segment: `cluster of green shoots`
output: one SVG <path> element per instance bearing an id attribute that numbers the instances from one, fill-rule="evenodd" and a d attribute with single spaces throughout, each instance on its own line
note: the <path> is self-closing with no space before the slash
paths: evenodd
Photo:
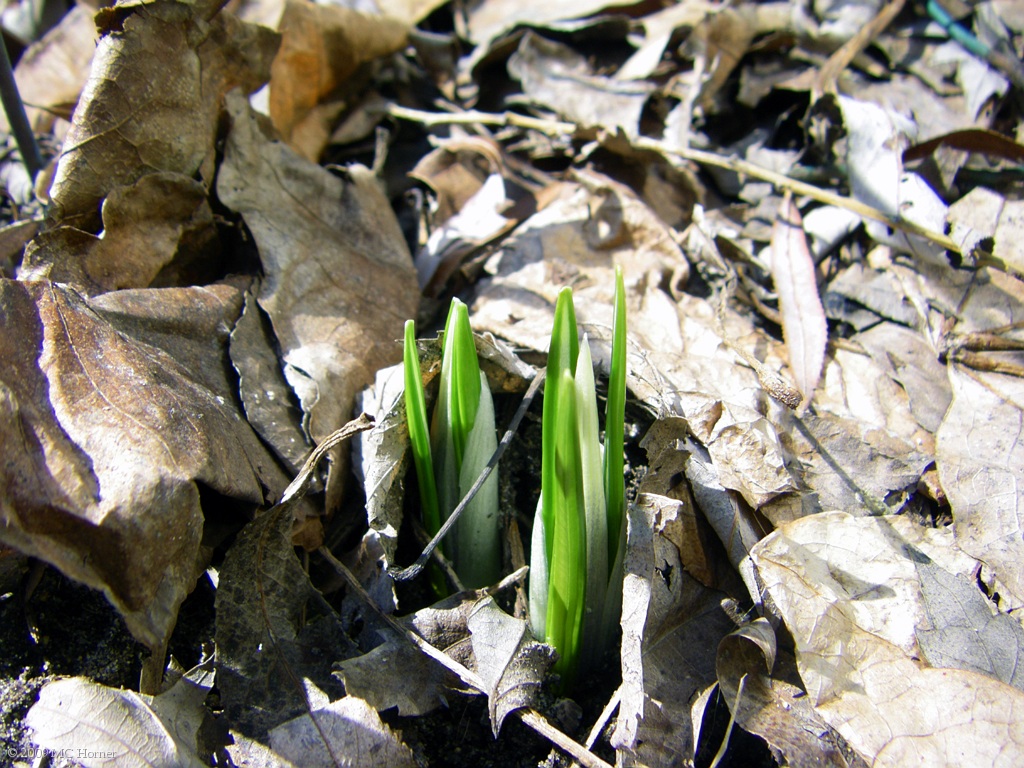
<path id="1" fill-rule="evenodd" d="M 445 325 L 439 393 L 428 430 L 424 392 L 415 340 L 415 323 L 410 319 L 405 326 L 404 351 L 405 402 L 412 450 L 419 488 L 424 526 L 431 537 L 435 536 L 486 466 L 497 445 L 493 402 L 486 378 L 480 370 L 466 304 L 454 298 Z M 497 476 L 492 474 L 469 503 L 456 523 L 452 537 L 441 550 L 452 563 L 457 574 L 465 587 L 478 588 L 495 583 L 501 576 L 500 526 Z M 431 577 L 438 594 L 447 594 L 442 575 L 435 569 Z"/>
<path id="2" fill-rule="evenodd" d="M 559 651 L 555 669 L 567 684 L 581 666 L 596 662 L 613 636 L 621 607 L 622 564 L 625 544 L 624 431 L 626 346 L 626 315 L 622 273 L 616 271 L 611 367 L 606 409 L 604 446 L 600 441 L 594 370 L 587 336 L 579 339 L 571 289 L 562 289 L 557 300 L 549 353 L 543 400 L 541 492 L 533 526 L 528 610 L 534 635 Z M 407 321 L 405 332 L 405 402 L 425 527 L 433 537 L 488 463 L 496 448 L 493 404 L 485 377 L 480 372 L 466 305 L 454 299 L 445 326 L 439 394 L 429 431 L 413 321 Z M 500 576 L 500 537 L 496 481 L 491 475 L 454 524 L 454 541 L 444 547 L 461 581 L 470 588 L 493 584 Z M 432 572 L 436 590 L 444 591 L 437 572 Z"/>
<path id="3" fill-rule="evenodd" d="M 621 608 L 622 565 L 625 545 L 624 430 L 626 353 L 626 315 L 622 273 L 617 269 L 610 374 L 606 410 L 604 447 L 600 444 L 593 363 L 586 335 L 579 342 L 571 289 L 564 288 L 558 297 L 547 365 L 542 418 L 542 468 L 541 497 L 535 518 L 531 547 L 529 606 L 533 634 L 558 650 L 559 658 L 555 668 L 566 682 L 573 679 L 581 662 L 586 666 L 597 661 L 613 635 Z"/>

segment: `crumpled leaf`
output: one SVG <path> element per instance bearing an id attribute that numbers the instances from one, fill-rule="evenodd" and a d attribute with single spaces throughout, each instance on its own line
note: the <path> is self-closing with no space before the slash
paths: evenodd
<path id="1" fill-rule="evenodd" d="M 80 677 L 57 680 L 45 685 L 26 717 L 26 723 L 34 732 L 33 741 L 43 749 L 70 756 L 85 765 L 151 766 L 155 768 L 197 768 L 206 764 L 197 752 L 197 733 L 206 713 L 204 702 L 213 681 L 212 666 L 208 663 L 189 672 L 164 693 L 154 697 L 127 690 L 110 688 Z"/>
<path id="2" fill-rule="evenodd" d="M 816 710 L 869 764 L 903 765 L 912 760 L 932 765 L 994 765 L 1024 744 L 1024 726 L 1017 715 L 1024 704 L 1024 694 L 1010 686 L 974 672 L 924 667 L 916 662 L 916 630 L 923 620 L 917 564 L 935 563 L 951 573 L 970 573 L 974 562 L 953 547 L 951 532 L 922 528 L 904 517 L 853 518 L 841 513 L 822 513 L 786 524 L 757 545 L 751 555 L 767 599 L 786 624 L 795 641 L 798 669 Z"/>
<path id="3" fill-rule="evenodd" d="M 92 295 L 115 290 L 185 284 L 202 284 L 217 276 L 220 246 L 213 215 L 204 185 L 180 173 L 154 172 L 146 175 L 133 184 L 111 188 L 102 205 L 102 237 L 96 237 L 75 227 L 64 226 L 43 232 L 28 246 L 19 274 L 20 279 L 47 279 L 72 285 L 85 294 Z"/>
<path id="4" fill-rule="evenodd" d="M 297 474 L 309 451 L 309 443 L 301 428 L 301 411 L 281 371 L 267 317 L 259 307 L 252 292 L 246 292 L 242 313 L 231 332 L 229 350 L 232 364 L 239 376 L 238 388 L 247 420 L 283 462 L 291 475 Z"/>
<path id="5" fill-rule="evenodd" d="M 962 574 L 954 574 L 932 563 L 918 564 L 923 606 L 931 627 L 918 629 L 917 637 L 923 658 L 935 667 L 947 667 L 977 671 L 1024 690 L 1024 628 L 1016 618 L 1006 614 L 993 615 L 991 605 L 978 589 L 977 580 Z"/>
<path id="6" fill-rule="evenodd" d="M 58 24 L 48 31 L 41 40 L 27 48 L 15 67 L 15 78 L 20 96 L 26 105 L 26 112 L 33 130 L 38 134 L 49 131 L 57 117 L 68 119 L 88 78 L 90 66 L 96 46 L 96 27 L 93 19 L 94 11 L 91 7 L 76 4 L 71 7 Z M 0 130 L 10 131 L 5 113 L 0 115 Z"/>
<path id="7" fill-rule="evenodd" d="M 586 59 L 565 45 L 550 41 L 528 32 L 522 39 L 517 51 L 508 62 L 509 74 L 520 81 L 524 95 L 534 103 L 552 110 L 565 119 L 585 127 L 602 127 L 613 131 L 618 128 L 628 137 L 636 137 L 639 133 L 640 116 L 653 89 L 649 84 L 612 79 L 593 75 Z"/>
<path id="8" fill-rule="evenodd" d="M 339 765 L 379 765 L 400 768 L 415 768 L 417 764 L 412 752 L 380 718 L 376 711 L 364 701 L 353 696 L 346 696 L 281 725 L 270 732 L 270 744 L 276 752 L 287 760 L 307 768 L 334 768 Z"/>
<path id="9" fill-rule="evenodd" d="M 1019 438 L 1024 425 L 1024 389 L 1018 380 L 1003 376 L 989 386 L 956 366 L 951 366 L 949 374 L 953 390 L 953 401 L 937 434 L 936 459 L 941 483 L 952 509 L 958 542 L 965 552 L 979 559 L 992 569 L 1005 605 L 1011 609 L 1024 605 L 1024 541 L 1020 534 L 1024 521 L 1024 503 L 1020 479 L 1024 474 L 1024 442 Z"/>
<path id="10" fill-rule="evenodd" d="M 250 736 L 261 740 L 270 729 L 307 709 L 306 691 L 297 682 L 306 679 L 328 692 L 341 693 L 331 675 L 331 663 L 358 654 L 326 600 L 313 586 L 297 558 L 291 543 L 292 515 L 279 505 L 262 514 L 244 528 L 227 554 L 221 570 L 216 600 L 217 681 L 225 711 L 234 726 Z"/>
<path id="11" fill-rule="evenodd" d="M 767 619 L 759 618 L 724 637 L 718 645 L 716 667 L 721 693 L 735 715 L 736 725 L 763 738 L 783 755 L 785 764 L 792 766 L 818 766 L 829 765 L 844 768 L 849 765 L 843 755 L 841 739 L 826 724 L 816 712 L 797 681 L 784 678 L 776 662 L 778 652 L 774 631 Z M 744 688 L 739 696 L 741 680 Z"/>
<path id="12" fill-rule="evenodd" d="M 278 28 L 282 35 L 281 46 L 272 66 L 269 103 L 271 118 L 275 127 L 290 146 L 311 162 L 318 159 L 341 112 L 346 106 L 347 89 L 353 88 L 350 81 L 360 66 L 382 56 L 401 50 L 406 44 L 408 24 L 399 17 L 369 14 L 343 6 L 318 4 L 304 0 L 286 0 Z"/>
<path id="13" fill-rule="evenodd" d="M 803 397 L 803 405 L 809 403 L 820 379 L 828 337 L 828 328 L 817 285 L 814 263 L 810 254 L 799 211 L 788 194 L 783 200 L 772 231 L 772 273 L 779 301 L 783 329 L 791 370 Z"/>
<path id="14" fill-rule="evenodd" d="M 693 759 L 694 740 L 689 700 L 715 680 L 715 649 L 720 639 L 732 629 L 732 623 L 720 606 L 721 594 L 701 586 L 685 572 L 679 559 L 681 526 L 677 524 L 677 502 L 660 503 L 658 497 L 642 495 L 635 506 L 630 504 L 623 598 L 621 662 L 623 683 L 616 727 L 611 741 L 624 765 L 675 765 Z"/>
<path id="15" fill-rule="evenodd" d="M 193 176 L 212 154 L 222 96 L 235 86 L 251 93 L 268 79 L 270 63 L 277 49 L 277 35 L 266 28 L 245 24 L 227 14 L 216 14 L 218 5 L 211 0 L 195 6 L 170 0 L 148 0 L 121 4 L 100 11 L 96 19 L 101 32 L 91 72 L 65 143 L 50 192 L 59 219 L 89 229 L 98 218 L 99 203 L 113 187 L 132 184 L 151 171 L 168 171 Z"/>
<path id="16" fill-rule="evenodd" d="M 136 637 L 151 648 L 161 648 L 173 628 L 178 607 L 203 569 L 199 553 L 203 524 L 199 485 L 253 507 L 264 503 L 264 486 L 273 494 L 286 484 L 278 467 L 235 408 L 221 357 L 227 329 L 241 309 L 241 291 L 229 285 L 106 294 L 92 308 L 75 292 L 50 283 L 18 283 L 0 280 L 0 356 L 6 361 L 0 384 L 0 433 L 7 448 L 4 468 L 0 470 L 0 539 L 50 563 L 70 577 L 104 591 Z"/>
<path id="17" fill-rule="evenodd" d="M 404 639 L 389 636 L 388 640 L 367 653 L 340 663 L 335 674 L 344 684 L 347 693 L 364 701 L 380 712 L 395 707 L 401 716 L 413 716 L 424 715 L 448 703 L 445 693 L 452 685 L 452 675 Z"/>
<path id="18" fill-rule="evenodd" d="M 478 674 L 487 685 L 488 707 L 493 735 L 497 738 L 506 717 L 517 709 L 534 705 L 548 670 L 554 662 L 554 652 L 552 648 L 534 640 L 530 634 L 527 622 L 508 615 L 495 604 L 491 597 L 476 603 L 467 620 Z"/>
<path id="19" fill-rule="evenodd" d="M 298 397 L 304 413 L 304 427 L 315 443 L 349 420 L 357 392 L 372 381 L 374 371 L 400 360 L 402 327 L 406 319 L 415 316 L 418 303 L 416 276 L 405 241 L 388 201 L 375 178 L 363 166 L 349 166 L 343 179 L 299 157 L 284 145 L 265 138 L 244 96 L 235 91 L 225 100 L 231 123 L 216 189 L 222 202 L 242 215 L 255 240 L 265 273 L 257 301 L 270 319 L 280 349 L 285 376 Z M 328 481 L 328 510 L 334 510 L 344 477 L 343 463 L 333 465 Z"/>

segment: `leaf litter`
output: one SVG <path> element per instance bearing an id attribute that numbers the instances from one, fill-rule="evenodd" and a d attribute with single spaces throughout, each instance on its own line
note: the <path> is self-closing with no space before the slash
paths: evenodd
<path id="1" fill-rule="evenodd" d="M 949 23 L 901 2 L 809 6 L 799 3 L 478 2 L 461 9 L 437 0 L 332 8 L 298 0 L 191 4 L 157 0 L 68 13 L 23 54 L 14 73 L 51 161 L 31 193 L 9 174 L 0 287 L 4 468 L 0 473 L 5 598 L 32 608 L 30 557 L 104 593 L 146 653 L 142 677 L 111 688 L 78 676 L 54 681 L 3 713 L 25 747 L 106 749 L 109 732 L 131 747 L 118 764 L 204 764 L 225 758 L 259 764 L 537 764 L 706 765 L 720 751 L 736 765 L 1012 764 L 1024 750 L 1020 730 L 1022 569 L 1020 431 L 1024 373 L 1019 194 L 1022 23 L 1009 2 L 978 3 L 958 11 L 971 50 L 949 37 Z M 528 636 L 521 600 L 522 546 L 538 488 L 530 473 L 529 413 L 503 459 L 505 583 L 444 600 L 392 576 L 421 552 L 396 364 L 404 319 L 435 329 L 450 295 L 466 299 L 488 382 L 507 418 L 543 364 L 557 289 L 571 284 L 600 378 L 608 369 L 613 268 L 624 269 L 630 325 L 628 364 L 631 499 L 619 651 L 575 704 L 546 683 L 551 651 Z M 215 628 L 216 659 L 186 696 L 165 661 L 180 609 L 200 577 L 216 583 Z M 428 396 L 439 353 L 436 340 L 420 346 Z"/>

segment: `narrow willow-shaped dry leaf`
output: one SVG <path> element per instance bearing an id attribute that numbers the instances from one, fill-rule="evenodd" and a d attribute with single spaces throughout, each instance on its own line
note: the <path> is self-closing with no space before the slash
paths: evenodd
<path id="1" fill-rule="evenodd" d="M 934 562 L 954 573 L 969 572 L 972 562 L 954 549 L 950 533 L 922 528 L 904 518 L 854 518 L 841 513 L 822 513 L 786 524 L 755 547 L 752 556 L 766 596 L 777 609 L 795 641 L 799 671 L 816 710 L 867 762 L 878 765 L 1011 765 L 1024 747 L 1024 693 L 1010 686 L 974 672 L 927 668 L 916 661 L 915 629 L 923 621 L 916 564 Z"/>
<path id="2" fill-rule="evenodd" d="M 820 378 L 828 336 L 827 323 L 818 290 L 814 264 L 808 246 L 799 212 L 791 197 L 786 195 L 772 229 L 772 273 L 781 311 L 783 331 L 793 375 L 806 403 L 810 401 Z"/>

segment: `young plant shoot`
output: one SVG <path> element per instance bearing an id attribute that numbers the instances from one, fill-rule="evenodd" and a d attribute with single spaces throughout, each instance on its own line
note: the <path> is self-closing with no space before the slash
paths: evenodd
<path id="1" fill-rule="evenodd" d="M 415 343 L 415 328 L 412 320 L 406 322 L 404 348 L 405 400 L 410 438 L 420 492 L 424 525 L 431 536 L 435 535 L 483 470 L 497 446 L 492 397 L 485 377 L 480 370 L 466 304 L 453 298 L 444 332 L 439 392 L 428 431 L 424 393 Z M 492 474 L 463 512 L 443 550 L 452 561 L 456 572 L 466 587 L 479 588 L 499 580 L 501 564 L 497 474 Z M 443 586 L 435 575 L 433 579 L 436 590 L 443 592 Z"/>
<path id="2" fill-rule="evenodd" d="M 531 623 L 534 634 L 557 649 L 560 655 L 555 668 L 567 682 L 572 680 L 581 661 L 586 665 L 598 660 L 613 635 L 621 607 L 622 564 L 624 548 L 624 498 L 623 455 L 625 388 L 625 299 L 621 270 L 617 270 L 611 368 L 606 418 L 604 449 L 600 444 L 594 374 L 588 339 L 579 342 L 571 289 L 563 288 L 557 300 L 549 353 L 542 419 L 542 461 L 541 494 L 533 529 L 529 594 Z"/>

